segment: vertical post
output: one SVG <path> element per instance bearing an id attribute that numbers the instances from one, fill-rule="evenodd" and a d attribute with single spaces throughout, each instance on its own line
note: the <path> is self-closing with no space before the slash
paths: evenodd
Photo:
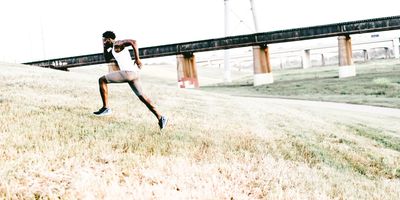
<path id="1" fill-rule="evenodd" d="M 352 49 L 351 40 L 350 36 L 346 35 L 347 36 L 339 36 L 338 38 L 338 42 L 339 62 L 339 78 L 342 78 L 356 76 L 355 66 L 353 65 L 352 54 Z"/>
<path id="2" fill-rule="evenodd" d="M 365 49 L 363 49 L 363 52 L 364 62 L 367 62 L 368 60 L 368 51 Z"/>
<path id="3" fill-rule="evenodd" d="M 208 67 L 212 67 L 211 59 L 210 58 L 207 60 L 208 66 Z"/>
<path id="4" fill-rule="evenodd" d="M 311 67 L 310 49 L 307 49 L 303 51 L 302 54 L 302 65 L 303 69 L 305 69 Z"/>
<path id="5" fill-rule="evenodd" d="M 391 58 L 390 57 L 390 52 L 388 47 L 384 47 L 384 49 L 385 59 Z"/>
<path id="6" fill-rule="evenodd" d="M 255 31 L 257 34 L 258 30 L 258 24 L 257 20 L 255 7 L 254 5 L 254 1 L 252 0 L 250 0 L 251 7 L 253 18 L 253 20 L 255 28 Z"/>
<path id="7" fill-rule="evenodd" d="M 321 66 L 325 66 L 326 65 L 325 61 L 325 57 L 323 53 L 321 53 Z"/>
<path id="8" fill-rule="evenodd" d="M 177 58 L 177 66 L 178 86 L 181 88 L 198 88 L 199 86 L 197 72 L 195 58 L 194 54 L 190 53 L 186 54 L 181 54 L 176 56 Z"/>
<path id="9" fill-rule="evenodd" d="M 229 60 L 229 50 L 224 50 L 224 82 L 231 82 L 231 70 Z M 229 4 L 228 0 L 224 0 L 224 11 L 225 15 L 224 22 L 225 28 L 225 37 L 229 36 Z"/>
<path id="10" fill-rule="evenodd" d="M 254 71 L 254 86 L 269 84 L 273 83 L 272 68 L 270 62 L 269 51 L 268 46 L 261 46 L 263 47 L 257 46 L 253 46 L 253 59 L 254 65 L 253 63 Z"/>
<path id="11" fill-rule="evenodd" d="M 400 51 L 399 42 L 400 44 L 399 38 L 394 38 L 392 42 L 393 42 L 393 49 L 394 57 L 396 58 L 400 58 Z"/>
<path id="12" fill-rule="evenodd" d="M 42 17 L 40 14 L 40 20 L 39 18 L 40 22 L 41 37 L 42 43 L 42 48 L 43 58 L 45 61 L 46 57 L 45 42 L 44 37 L 45 39 L 44 35 L 44 31 Z"/>

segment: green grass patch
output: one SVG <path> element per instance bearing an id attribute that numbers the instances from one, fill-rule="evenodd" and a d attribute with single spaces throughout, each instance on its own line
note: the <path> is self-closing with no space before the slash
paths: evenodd
<path id="1" fill-rule="evenodd" d="M 307 69 L 294 69 L 274 72 L 274 83 L 260 86 L 252 86 L 252 75 L 227 85 L 218 85 L 203 87 L 202 89 L 208 91 L 213 91 L 240 96 L 257 96 L 272 97 L 289 98 L 311 100 L 339 102 L 380 106 L 396 108 L 400 108 L 400 60 L 389 60 L 356 65 L 357 76 L 346 78 L 338 78 L 338 67 L 322 67 Z"/>
<path id="2" fill-rule="evenodd" d="M 359 135 L 360 136 L 368 138 L 373 140 L 384 147 L 400 152 L 400 137 L 392 136 L 386 134 L 382 131 L 377 129 L 371 128 L 361 124 L 350 126 L 348 127 L 353 130 L 354 130 L 355 134 Z"/>
<path id="3" fill-rule="evenodd" d="M 269 152 L 274 155 L 289 160 L 305 163 L 311 167 L 323 166 L 323 165 L 332 167 L 340 171 L 349 171 L 371 179 L 387 178 L 391 179 L 399 177 L 399 170 L 396 164 L 391 164 L 379 153 L 370 151 L 358 142 L 339 138 L 330 138 L 331 143 L 323 143 L 296 136 L 289 136 L 289 138 L 276 140 L 272 143 L 279 145 L 274 149 L 269 149 Z M 380 134 L 375 132 L 368 133 L 368 137 L 376 138 L 379 137 L 379 141 L 385 140 L 385 144 L 396 149 L 398 144 L 388 144 L 389 137 L 384 137 Z M 357 135 L 360 133 L 359 128 L 349 130 Z M 365 136 L 367 131 L 362 131 L 363 135 L 361 136 Z M 372 135 L 377 135 L 376 137 L 372 137 Z"/>

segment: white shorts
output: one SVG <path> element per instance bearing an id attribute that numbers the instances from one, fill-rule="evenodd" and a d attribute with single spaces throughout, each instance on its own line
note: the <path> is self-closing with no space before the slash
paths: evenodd
<path id="1" fill-rule="evenodd" d="M 107 81 L 107 83 L 125 83 L 125 82 L 129 84 L 131 88 L 137 96 L 139 96 L 143 95 L 141 84 L 139 70 L 138 72 L 132 71 L 117 71 L 108 74 L 104 76 Z"/>
<path id="2" fill-rule="evenodd" d="M 107 83 L 119 83 L 128 82 L 134 80 L 139 79 L 139 72 L 129 71 L 118 71 L 110 73 L 104 76 L 106 77 Z"/>

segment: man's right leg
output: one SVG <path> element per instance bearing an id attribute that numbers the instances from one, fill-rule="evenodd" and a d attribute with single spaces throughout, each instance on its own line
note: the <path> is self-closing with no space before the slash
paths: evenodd
<path id="1" fill-rule="evenodd" d="M 108 106 L 108 90 L 107 81 L 105 77 L 106 76 L 103 76 L 99 78 L 99 89 L 103 105 L 103 107 L 107 108 Z"/>
<path id="2" fill-rule="evenodd" d="M 107 80 L 104 75 L 101 78 L 100 76 L 98 83 L 99 81 L 99 88 L 101 99 L 102 99 L 103 107 L 98 110 L 99 111 L 94 112 L 94 114 L 99 116 L 111 114 L 111 110 L 108 107 L 108 91 Z"/>
<path id="3" fill-rule="evenodd" d="M 126 78 L 124 76 L 125 72 L 120 71 L 116 71 L 108 74 L 99 78 L 99 89 L 103 104 L 103 107 L 98 111 L 93 113 L 100 116 L 102 115 L 111 114 L 111 110 L 108 106 L 108 83 L 120 83 L 127 82 Z"/>

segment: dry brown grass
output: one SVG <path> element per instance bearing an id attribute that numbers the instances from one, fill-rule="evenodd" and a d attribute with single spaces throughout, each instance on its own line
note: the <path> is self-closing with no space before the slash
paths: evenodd
<path id="1" fill-rule="evenodd" d="M 104 67 L 89 67 L 71 72 L 64 72 L 16 65 L 2 64 L 0 69 L 0 198 L 11 199 L 31 199 L 35 198 L 64 199 L 365 199 L 397 199 L 400 195 L 400 164 L 399 139 L 400 125 L 393 123 L 400 120 L 399 115 L 348 111 L 334 108 L 321 108 L 311 105 L 268 99 L 234 97 L 195 90 L 184 90 L 176 88 L 175 73 L 165 73 L 162 82 L 150 75 L 158 68 L 143 71 L 145 90 L 162 112 L 171 118 L 166 130 L 160 134 L 155 119 L 132 93 L 127 85 L 110 85 L 110 101 L 114 115 L 102 118 L 95 117 L 90 114 L 101 105 L 97 87 L 97 77 L 104 72 Z"/>

